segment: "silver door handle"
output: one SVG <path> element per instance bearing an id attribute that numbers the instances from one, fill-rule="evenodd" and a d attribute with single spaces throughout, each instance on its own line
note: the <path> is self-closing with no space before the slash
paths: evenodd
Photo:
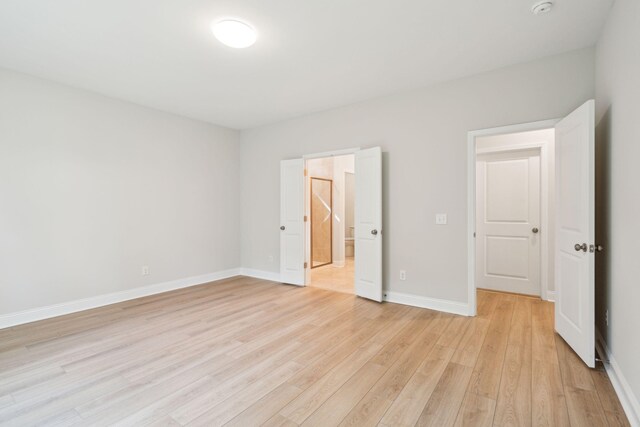
<path id="1" fill-rule="evenodd" d="M 284 231 L 285 230 L 285 226 L 280 226 L 280 230 Z"/>
<path id="2" fill-rule="evenodd" d="M 587 244 L 585 243 L 581 244 L 575 244 L 574 247 L 575 251 L 580 251 L 587 252 Z"/>
<path id="3" fill-rule="evenodd" d="M 532 229 L 532 233 L 537 234 L 539 231 L 540 230 L 536 227 L 535 227 L 533 228 Z"/>
<path id="4" fill-rule="evenodd" d="M 377 235 L 378 233 L 377 229 L 373 229 L 375 230 L 371 230 L 371 234 L 373 235 Z"/>

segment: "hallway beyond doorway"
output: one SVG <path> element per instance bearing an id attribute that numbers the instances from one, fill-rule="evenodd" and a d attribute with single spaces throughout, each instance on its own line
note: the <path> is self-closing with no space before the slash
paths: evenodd
<path id="1" fill-rule="evenodd" d="M 354 257 L 346 257 L 344 266 L 340 267 L 333 264 L 311 269 L 311 280 L 308 286 L 346 293 L 354 294 Z"/>

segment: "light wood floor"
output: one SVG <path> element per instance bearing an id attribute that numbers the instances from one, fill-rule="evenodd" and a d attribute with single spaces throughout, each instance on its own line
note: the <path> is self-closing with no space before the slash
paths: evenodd
<path id="1" fill-rule="evenodd" d="M 354 290 L 355 273 L 354 266 L 354 257 L 347 257 L 345 260 L 345 266 L 339 267 L 333 264 L 311 269 L 311 280 L 310 286 L 316 287 L 324 289 L 353 294 Z"/>
<path id="2" fill-rule="evenodd" d="M 588 370 L 553 331 L 553 305 L 531 298 L 485 292 L 479 292 L 479 316 L 468 318 L 394 304 L 377 304 L 351 295 L 310 288 L 300 288 L 246 278 L 235 278 L 0 331 L 0 425 L 233 425 L 237 426 L 356 425 L 409 426 L 489 425 L 548 426 L 628 425 L 607 376 L 601 370 Z"/>

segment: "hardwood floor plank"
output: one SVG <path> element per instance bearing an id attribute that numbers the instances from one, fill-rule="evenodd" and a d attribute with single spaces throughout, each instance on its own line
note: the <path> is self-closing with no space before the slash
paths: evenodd
<path id="1" fill-rule="evenodd" d="M 532 421 L 531 412 L 532 361 L 531 354 L 532 349 L 531 300 L 522 298 L 516 302 L 504 362 L 493 424 L 497 426 L 530 426 Z"/>
<path id="2" fill-rule="evenodd" d="M 456 419 L 455 426 L 458 427 L 489 427 L 493 425 L 496 401 L 476 394 L 468 392 L 465 397 Z"/>
<path id="3" fill-rule="evenodd" d="M 394 401 L 383 417 L 380 423 L 381 425 L 390 427 L 395 426 L 403 426 L 407 427 L 415 425 L 438 383 L 454 352 L 452 348 L 436 345 L 428 355 Z"/>
<path id="4" fill-rule="evenodd" d="M 298 396 L 285 406 L 284 406 L 280 412 L 286 418 L 294 422 L 301 423 L 317 410 L 326 400 L 338 390 L 356 373 L 377 353 L 384 347 L 380 344 L 372 343 L 354 352 L 340 363 L 334 368 L 311 384 Z M 297 385 L 297 381 L 289 381 Z"/>
<path id="5" fill-rule="evenodd" d="M 436 387 L 416 423 L 416 426 L 453 426 L 465 396 L 465 392 L 468 386 L 473 371 L 469 367 L 450 362 L 444 370 Z"/>
<path id="6" fill-rule="evenodd" d="M 438 335 L 426 327 L 420 333 L 416 335 L 412 343 L 397 360 L 374 385 L 350 412 L 341 423 L 342 426 L 376 425 L 413 375 L 420 364 L 430 352 L 433 347 L 438 340 Z"/>
<path id="7" fill-rule="evenodd" d="M 532 426 L 570 426 L 569 417 L 555 344 L 552 315 L 544 302 L 538 301 L 532 303 Z"/>
<path id="8" fill-rule="evenodd" d="M 208 427 L 221 426 L 231 420 L 271 391 L 282 384 L 303 366 L 295 362 L 289 361 L 274 369 L 258 381 L 253 383 L 234 394 L 229 396 L 219 404 L 212 407 L 192 421 L 187 423 L 172 415 L 173 418 L 185 425 L 192 426 L 199 426 Z"/>
<path id="9" fill-rule="evenodd" d="M 469 392 L 495 400 L 497 399 L 503 364 L 515 305 L 516 297 L 504 294 L 500 296 L 493 315 L 481 349 L 478 355 L 469 385 Z"/>
<path id="10" fill-rule="evenodd" d="M 618 399 L 611 383 L 605 371 L 596 369 L 591 371 L 593 381 L 609 425 L 612 427 L 630 427 L 630 424 Z"/>
<path id="11" fill-rule="evenodd" d="M 265 423 L 269 420 L 285 406 L 295 398 L 301 394 L 302 390 L 285 382 L 250 406 L 225 425 L 231 427 L 233 426 L 242 427 L 250 425 L 261 425 Z"/>
<path id="12" fill-rule="evenodd" d="M 471 318 L 389 303 L 380 304 L 350 295 L 312 288 L 300 288 L 252 278 L 238 277 L 0 330 L 0 425 L 176 426 L 181 425 L 270 425 L 275 426 L 320 425 L 442 426 L 461 425 L 629 425 L 606 373 L 587 369 L 567 345 L 553 331 L 553 304 L 530 298 L 478 291 L 478 317 Z"/>
<path id="13" fill-rule="evenodd" d="M 384 373 L 387 369 L 387 367 L 374 363 L 368 362 L 361 368 L 341 387 L 332 395 L 310 416 L 303 422 L 299 425 L 306 426 L 333 426 L 338 425 L 358 402 Z"/>

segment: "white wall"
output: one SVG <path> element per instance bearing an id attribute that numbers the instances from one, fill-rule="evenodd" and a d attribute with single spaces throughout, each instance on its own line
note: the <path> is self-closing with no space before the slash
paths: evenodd
<path id="1" fill-rule="evenodd" d="M 640 328 L 640 265 L 638 247 L 640 232 L 640 188 L 639 182 L 640 136 L 640 50 L 638 46 L 640 39 L 640 3 L 636 0 L 616 0 L 596 50 L 596 156 L 597 161 L 596 188 L 596 236 L 606 249 L 596 257 L 596 305 L 597 327 L 604 337 L 613 356 L 612 365 L 618 366 L 620 374 L 628 386 L 630 399 L 635 406 L 635 421 L 640 424 Z M 604 321 L 606 309 L 609 313 L 609 325 Z"/>
<path id="2" fill-rule="evenodd" d="M 238 132 L 123 102 L 5 70 L 0 70 L 0 315 L 139 287 L 239 267 L 239 137 Z M 150 276 L 141 276 L 141 265 L 150 266 Z"/>
<path id="3" fill-rule="evenodd" d="M 467 300 L 466 162 L 467 132 L 471 130 L 562 117 L 594 95 L 594 53 L 591 48 L 475 76 L 408 93 L 387 97 L 307 116 L 268 126 L 241 132 L 241 160 L 243 173 L 241 179 L 241 242 L 243 267 L 272 272 L 278 272 L 279 236 L 279 161 L 312 153 L 356 147 L 381 146 L 383 150 L 384 230 L 384 282 L 387 290 L 427 297 L 463 302 Z M 449 225 L 435 226 L 435 213 L 448 212 Z M 401 269 L 407 270 L 407 281 L 399 281 L 398 275 Z"/>
<path id="4" fill-rule="evenodd" d="M 545 234 L 547 241 L 547 255 L 546 268 L 541 269 L 541 277 L 545 275 L 547 284 L 546 293 L 548 300 L 554 300 L 555 282 L 555 258 L 554 254 L 555 240 L 555 129 L 547 129 L 515 133 L 480 137 L 476 138 L 476 150 L 491 149 L 511 149 L 534 144 L 540 144 L 546 147 L 547 155 L 546 159 L 541 156 L 541 185 L 547 184 L 546 200 L 541 201 L 541 207 L 545 212 L 541 214 L 541 221 L 546 215 L 547 221 L 547 229 L 541 228 L 541 235 Z M 546 194 L 541 191 L 541 198 Z"/>

